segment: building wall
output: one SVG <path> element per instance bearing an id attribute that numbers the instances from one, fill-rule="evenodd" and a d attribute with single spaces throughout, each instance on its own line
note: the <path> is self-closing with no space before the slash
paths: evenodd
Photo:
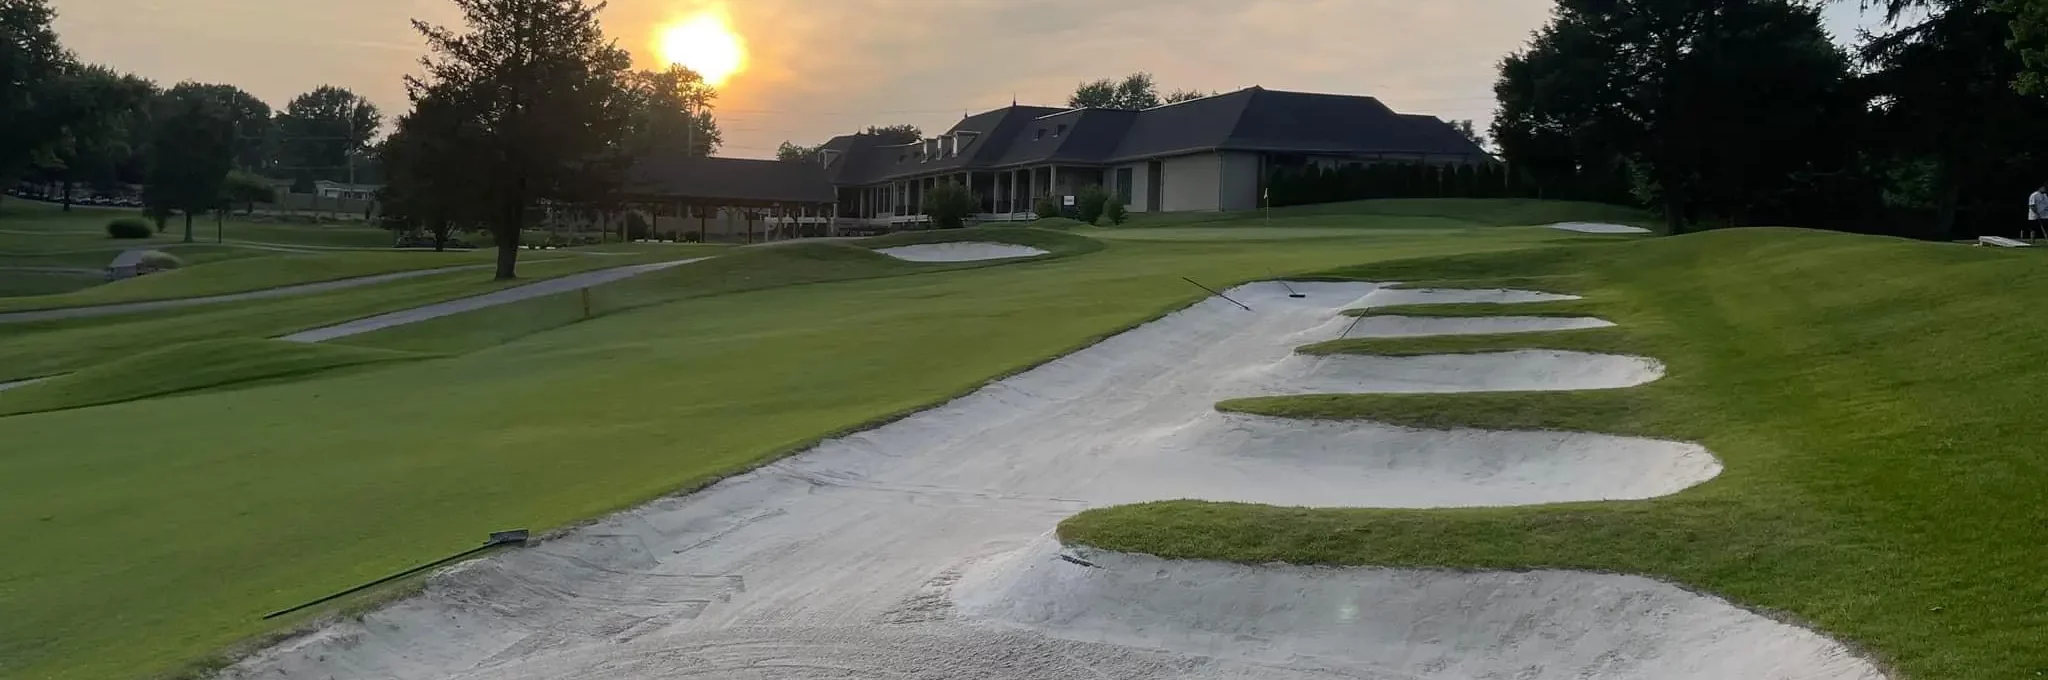
<path id="1" fill-rule="evenodd" d="M 1144 212 L 1148 210 L 1147 200 L 1152 180 L 1148 175 L 1149 163 L 1141 162 L 1111 167 L 1106 173 L 1107 187 L 1113 196 L 1118 195 L 1118 188 L 1115 183 L 1120 170 L 1129 169 L 1131 176 L 1130 199 L 1126 208 L 1131 212 Z"/>
<path id="2" fill-rule="evenodd" d="M 1262 160 L 1259 154 L 1240 152 L 1221 153 L 1221 168 L 1218 185 L 1219 197 L 1219 209 L 1225 211 L 1243 211 L 1256 209 L 1261 205 L 1260 189 L 1262 182 Z"/>
<path id="3" fill-rule="evenodd" d="M 1163 178 L 1162 211 L 1215 211 L 1219 209 L 1221 194 L 1219 188 L 1223 172 L 1223 159 L 1221 155 L 1210 153 L 1164 159 L 1161 166 Z"/>

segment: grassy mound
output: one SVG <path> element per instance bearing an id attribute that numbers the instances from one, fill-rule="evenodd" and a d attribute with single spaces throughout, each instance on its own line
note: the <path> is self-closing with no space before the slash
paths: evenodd
<path id="1" fill-rule="evenodd" d="M 68 294 L 0 299 L 0 312 L 109 304 L 214 295 L 404 271 L 490 262 L 484 256 L 472 254 L 410 252 L 338 252 L 301 255 L 265 255 L 188 266 L 177 270 L 127 279 Z"/>
<path id="2" fill-rule="evenodd" d="M 123 402 L 183 392 L 298 376 L 349 366 L 422 358 L 426 355 L 377 349 L 318 345 L 255 339 L 223 339 L 182 344 L 130 357 L 0 393 L 0 416 L 50 411 Z"/>
<path id="3" fill-rule="evenodd" d="M 2033 350 L 2048 333 L 2048 271 L 2033 254 L 1787 229 L 1742 229 L 1665 239 L 1414 261 L 1344 270 L 1340 274 L 1383 280 L 1567 277 L 1616 328 L 1542 335 L 1349 341 L 1318 346 L 1316 351 L 1478 351 L 1532 346 L 1622 352 L 1656 357 L 1669 365 L 1667 379 L 1629 390 L 1552 394 L 1328 396 L 1230 403 L 1234 408 L 1278 415 L 1365 419 L 1433 427 L 1556 428 L 1701 441 L 1726 462 L 1721 478 L 1676 496 L 1652 501 L 1444 511 L 1318 510 L 1178 502 L 1090 511 L 1062 525 L 1066 540 L 1171 557 L 1333 564 L 1509 569 L 1557 567 L 1655 575 L 1802 619 L 1866 648 L 1909 678 L 2005 677 L 2016 671 L 2048 672 L 2041 564 L 2048 564 L 2048 456 L 2042 456 L 2040 386 L 2048 383 L 2048 367 Z"/>
<path id="4" fill-rule="evenodd" d="M 1321 226 L 1332 225 L 1357 226 L 1402 226 L 1414 223 L 1395 220 L 1347 220 L 1342 218 L 1385 218 L 1438 219 L 1483 226 L 1525 226 L 1577 221 L 1614 223 L 1655 228 L 1658 222 L 1654 215 L 1629 207 L 1597 203 L 1530 199 L 1377 199 L 1274 208 L 1268 211 L 1140 213 L 1125 227 L 1146 228 L 1204 226 L 1255 226 L 1251 223 L 1270 221 L 1275 226 Z"/>
<path id="5" fill-rule="evenodd" d="M 1039 223 L 1034 222 L 1032 227 L 1025 228 L 997 226 L 983 226 L 965 229 L 904 232 L 856 241 L 859 246 L 872 249 L 924 244 L 966 242 L 993 242 L 1032 247 L 1044 250 L 1056 257 L 1082 254 L 1102 249 L 1102 243 L 1087 237 L 1052 229 L 1036 228 Z"/>

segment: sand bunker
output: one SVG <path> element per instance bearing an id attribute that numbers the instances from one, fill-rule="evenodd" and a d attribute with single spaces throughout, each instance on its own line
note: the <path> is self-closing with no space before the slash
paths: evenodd
<path id="1" fill-rule="evenodd" d="M 691 495 L 660 500 L 549 541 L 441 572 L 417 596 L 265 651 L 228 671 L 236 678 L 845 678 L 1381 678 L 1387 668 L 1420 668 L 1415 677 L 1475 677 L 1431 672 L 1422 654 L 1443 658 L 1441 669 L 1502 669 L 1540 678 L 1567 677 L 1504 663 L 1599 654 L 1619 673 L 1669 658 L 1719 664 L 1773 664 L 1797 671 L 1828 647 L 1824 640 L 1721 605 L 1698 605 L 1664 586 L 1665 600 L 1597 588 L 1514 591 L 1490 585 L 1423 588 L 1440 599 L 1334 582 L 1320 591 L 1288 590 L 1291 568 L 1224 581 L 1218 609 L 1189 604 L 1187 619 L 1108 621 L 1130 568 L 1100 586 L 1050 587 L 1029 567 L 1049 556 L 1018 557 L 1068 515 L 1112 503 L 1190 497 L 1289 503 L 1434 507 L 1644 497 L 1673 492 L 1712 477 L 1719 465 L 1697 446 L 1622 437 L 1524 432 L 1428 432 L 1356 423 L 1292 423 L 1214 412 L 1218 400 L 1293 390 L 1288 381 L 1346 383 L 1350 390 L 1404 385 L 1593 384 L 1561 367 L 1595 356 L 1545 353 L 1410 358 L 1376 366 L 1294 355 L 1295 346 L 1334 338 L 1350 321 L 1338 312 L 1369 302 L 1370 284 L 1303 283 L 1301 300 L 1276 283 L 1229 290 L 1253 312 L 1215 298 L 894 423 L 842 438 Z M 1232 656 L 1188 652 L 1212 630 L 1245 632 Z M 1544 628 L 1503 624 L 1550 612 L 1580 632 L 1552 641 Z M 1508 380 L 1458 372 L 1499 372 L 1548 360 L 1548 367 Z M 1654 377 L 1654 362 L 1618 356 L 1638 380 Z M 1687 651 L 1722 632 L 1741 635 L 1706 654 Z M 1440 637 L 1395 637 L 1395 626 L 1426 624 Z M 1593 615 L 1620 619 L 1633 629 L 1607 633 Z M 1134 598 L 1134 617 L 1162 605 Z M 1145 574 L 1173 574 L 1183 567 L 1162 564 Z M 1316 657 L 1343 645 L 1374 647 Z M 1353 631 L 1379 635 L 1337 643 Z"/>
<path id="2" fill-rule="evenodd" d="M 1533 291 L 1506 289 L 1427 289 L 1383 288 L 1365 297 L 1369 307 L 1375 308 L 1402 305 L 1463 304 L 1485 303 L 1490 304 L 1519 304 L 1579 300 L 1580 296 Z"/>
<path id="3" fill-rule="evenodd" d="M 1503 352 L 1409 356 L 1339 355 L 1317 356 L 1299 355 L 1266 367 L 1256 385 L 1238 396 L 1274 396 L 1308 394 L 1501 392 L 1506 391 L 1561 391 L 1627 388 L 1651 382 L 1664 376 L 1663 364 L 1647 358 L 1556 350 L 1519 350 Z"/>
<path id="4" fill-rule="evenodd" d="M 1819 635 L 1665 583 L 1639 577 L 1559 571 L 1462 573 L 1444 571 L 1257 566 L 1169 560 L 1083 549 L 1073 554 L 1093 567 L 1061 560 L 1049 541 L 967 573 L 953 591 L 960 618 L 1031 630 L 1052 637 L 1323 674 L 1278 677 L 1411 678 L 1626 679 L 1723 680 L 1746 678 L 1817 680 L 1878 680 L 1883 674 L 1843 646 Z M 1196 673 L 1193 677 L 1241 677 Z"/>
<path id="5" fill-rule="evenodd" d="M 1349 338 L 1378 338 L 1521 333 L 1559 331 L 1609 327 L 1615 324 L 1601 319 L 1588 317 L 1501 316 L 1483 317 L 1443 317 L 1380 315 L 1363 317 L 1344 337 Z"/>
<path id="6" fill-rule="evenodd" d="M 1551 224 L 1549 228 L 1583 233 L 1602 234 L 1642 234 L 1653 233 L 1648 229 L 1624 225 L 1605 223 L 1575 222 Z"/>
<path id="7" fill-rule="evenodd" d="M 915 262 L 963 262 L 1024 258 L 1048 255 L 1049 251 L 1027 246 L 989 242 L 953 242 L 945 243 L 925 244 L 877 249 L 877 252 L 903 260 Z"/>

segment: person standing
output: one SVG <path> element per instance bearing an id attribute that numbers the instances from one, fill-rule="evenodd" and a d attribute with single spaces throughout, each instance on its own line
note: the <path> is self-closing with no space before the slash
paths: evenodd
<path id="1" fill-rule="evenodd" d="M 2041 186 L 2028 197 L 2028 222 L 2021 235 L 2022 239 L 2028 238 L 2030 234 L 2039 233 L 2041 238 L 2048 238 L 2048 221 L 2048 182 Z"/>

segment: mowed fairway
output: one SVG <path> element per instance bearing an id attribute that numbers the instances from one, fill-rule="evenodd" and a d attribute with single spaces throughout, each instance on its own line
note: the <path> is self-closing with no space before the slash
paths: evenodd
<path id="1" fill-rule="evenodd" d="M 534 334 L 453 357 L 362 367 L 294 382 L 0 418 L 0 528 L 14 557 L 0 566 L 0 676 L 32 678 L 136 677 L 187 669 L 219 649 L 276 628 L 263 614 L 474 544 L 491 529 L 559 527 L 718 478 L 825 437 L 933 404 L 1201 298 L 1182 275 L 1215 285 L 1397 258 L 1515 249 L 1573 237 L 1535 228 L 1411 230 L 1398 218 L 1351 236 L 1252 242 L 1109 243 L 1099 251 L 1056 259 L 958 270 L 914 269 L 888 277 L 836 282 L 756 272 L 763 279 L 801 284 L 647 306 Z M 49 327 L 9 345 L 22 358 L 57 352 L 72 366 L 91 359 L 64 340 L 112 335 L 95 324 Z M 279 324 L 245 315 L 215 335 L 274 331 Z M 135 321 L 178 330 L 186 341 L 206 339 L 192 323 Z M 431 350 L 432 338 L 408 333 L 398 345 Z M 334 308 L 375 291 L 351 291 L 321 302 Z M 475 332 L 449 344 L 475 348 Z"/>

